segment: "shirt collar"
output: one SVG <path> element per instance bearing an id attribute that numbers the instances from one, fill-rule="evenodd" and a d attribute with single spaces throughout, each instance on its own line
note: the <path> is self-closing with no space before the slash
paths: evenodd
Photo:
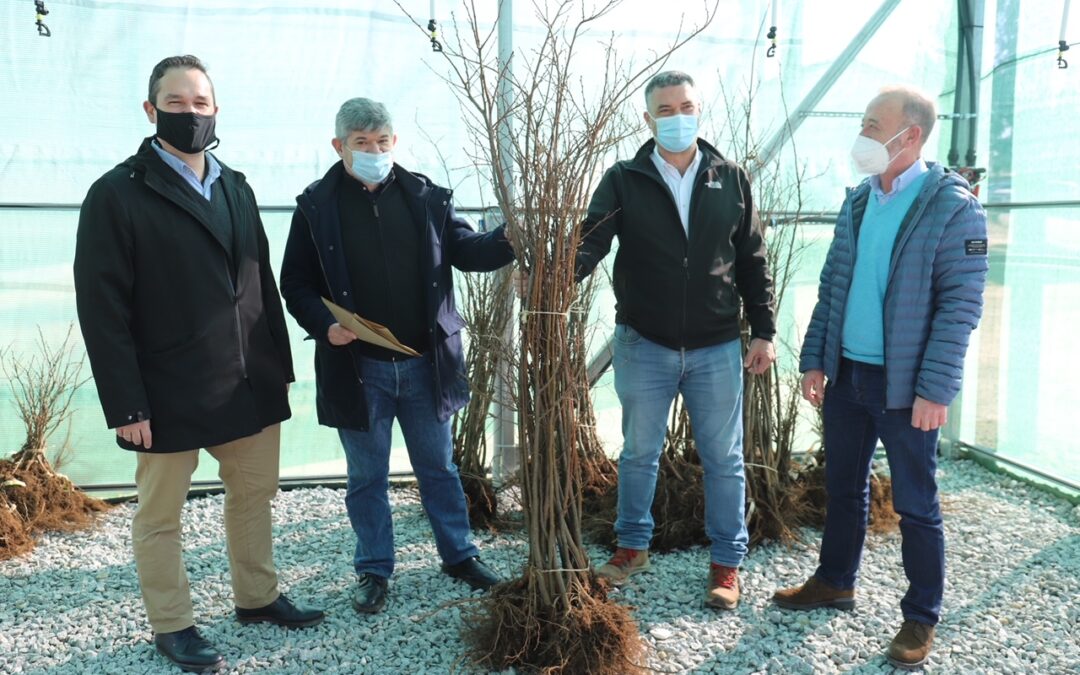
<path id="1" fill-rule="evenodd" d="M 677 168 L 666 160 L 659 152 L 659 144 L 654 147 L 651 157 L 654 163 L 659 169 L 668 171 L 675 176 L 680 176 Z M 685 173 L 681 174 L 682 178 L 688 175 L 696 175 L 703 154 L 697 146 L 695 141 L 695 153 L 694 158 Z"/>
<path id="2" fill-rule="evenodd" d="M 168 166 L 183 176 L 187 176 L 191 177 L 205 185 L 213 184 L 221 175 L 221 166 L 211 153 L 207 152 L 205 154 L 207 170 L 205 178 L 201 181 L 192 169 L 180 159 L 165 150 L 155 138 L 151 142 L 151 146 Z"/>
<path id="3" fill-rule="evenodd" d="M 912 165 L 893 180 L 892 188 L 889 193 L 885 193 L 881 186 L 880 176 L 875 174 L 871 176 L 869 180 L 872 191 L 875 197 L 879 199 L 893 196 L 897 194 L 912 183 L 917 178 L 930 170 L 925 162 L 920 156 Z"/>

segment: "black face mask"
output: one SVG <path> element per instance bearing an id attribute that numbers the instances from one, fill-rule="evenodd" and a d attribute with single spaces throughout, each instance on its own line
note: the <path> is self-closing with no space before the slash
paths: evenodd
<path id="1" fill-rule="evenodd" d="M 157 113 L 156 136 L 185 154 L 195 154 L 206 150 L 213 142 L 215 147 L 218 140 L 215 134 L 216 117 L 212 115 L 201 115 L 190 112 L 179 113 L 167 112 L 155 107 Z"/>

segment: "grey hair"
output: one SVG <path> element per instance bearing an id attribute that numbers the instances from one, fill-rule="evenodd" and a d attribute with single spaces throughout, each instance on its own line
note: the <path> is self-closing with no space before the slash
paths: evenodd
<path id="1" fill-rule="evenodd" d="M 336 116 L 335 133 L 338 139 L 344 141 L 353 131 L 372 131 L 387 128 L 392 132 L 392 119 L 386 107 L 381 103 L 365 98 L 352 98 L 342 104 Z"/>
<path id="2" fill-rule="evenodd" d="M 688 74 L 684 72 L 675 70 L 661 72 L 652 77 L 645 87 L 644 93 L 647 109 L 651 103 L 651 94 L 655 89 L 685 84 L 689 84 L 692 88 L 695 85 L 693 78 Z"/>
<path id="3" fill-rule="evenodd" d="M 919 90 L 908 86 L 891 86 L 882 89 L 878 98 L 893 98 L 900 101 L 902 105 L 902 113 L 907 124 L 919 127 L 922 131 L 921 142 L 924 143 L 933 129 L 937 118 L 936 106 L 933 100 Z"/>

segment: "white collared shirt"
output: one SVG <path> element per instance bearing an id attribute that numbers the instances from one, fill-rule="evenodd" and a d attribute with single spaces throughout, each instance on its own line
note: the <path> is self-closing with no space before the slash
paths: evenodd
<path id="1" fill-rule="evenodd" d="M 683 228 L 689 238 L 689 215 L 690 203 L 694 184 L 702 156 L 695 143 L 695 155 L 690 165 L 682 175 L 677 168 L 669 163 L 660 155 L 658 148 L 654 148 L 651 158 L 659 173 L 668 187 L 675 201 Z"/>
<path id="2" fill-rule="evenodd" d="M 870 184 L 873 195 L 875 196 L 879 205 L 884 205 L 890 201 L 917 178 L 929 170 L 925 161 L 920 157 L 907 169 L 893 180 L 892 187 L 889 193 L 885 193 L 881 186 L 880 175 L 874 175 L 870 177 Z"/>

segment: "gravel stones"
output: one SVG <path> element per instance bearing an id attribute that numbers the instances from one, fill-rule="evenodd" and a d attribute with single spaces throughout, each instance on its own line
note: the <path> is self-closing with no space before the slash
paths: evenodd
<path id="1" fill-rule="evenodd" d="M 316 628 L 292 631 L 265 625 L 240 625 L 234 620 L 221 518 L 222 496 L 190 500 L 184 512 L 186 558 L 199 628 L 225 655 L 232 673 L 420 673 L 471 672 L 459 634 L 465 605 L 482 595 L 441 574 L 429 526 L 413 486 L 391 490 L 398 560 L 385 611 L 375 616 L 358 616 L 351 608 L 353 538 L 340 490 L 317 488 L 281 492 L 274 502 L 275 554 L 283 590 L 296 601 L 324 606 L 328 619 Z M 1069 673 L 1080 671 L 1080 507 L 965 461 L 941 461 L 939 472 L 945 516 L 948 573 L 943 617 L 926 672 Z M 806 530 L 803 543 L 788 547 L 769 543 L 752 550 L 741 569 L 742 601 L 734 612 L 720 612 L 703 607 L 709 554 L 702 548 L 652 556 L 652 569 L 611 594 L 614 600 L 631 606 L 650 651 L 645 664 L 663 672 L 782 673 L 892 672 L 882 654 L 901 622 L 899 601 L 906 587 L 898 533 L 868 537 L 855 611 L 786 612 L 768 602 L 774 589 L 803 582 L 815 570 L 820 532 Z M 32 554 L 0 565 L 0 671 L 7 673 L 178 673 L 153 651 L 130 551 L 130 519 L 135 507 L 125 504 L 103 517 L 99 526 L 86 532 L 45 536 Z M 476 534 L 485 561 L 504 576 L 517 575 L 528 549 L 520 534 Z M 590 546 L 594 561 L 606 559 L 608 551 Z"/>

